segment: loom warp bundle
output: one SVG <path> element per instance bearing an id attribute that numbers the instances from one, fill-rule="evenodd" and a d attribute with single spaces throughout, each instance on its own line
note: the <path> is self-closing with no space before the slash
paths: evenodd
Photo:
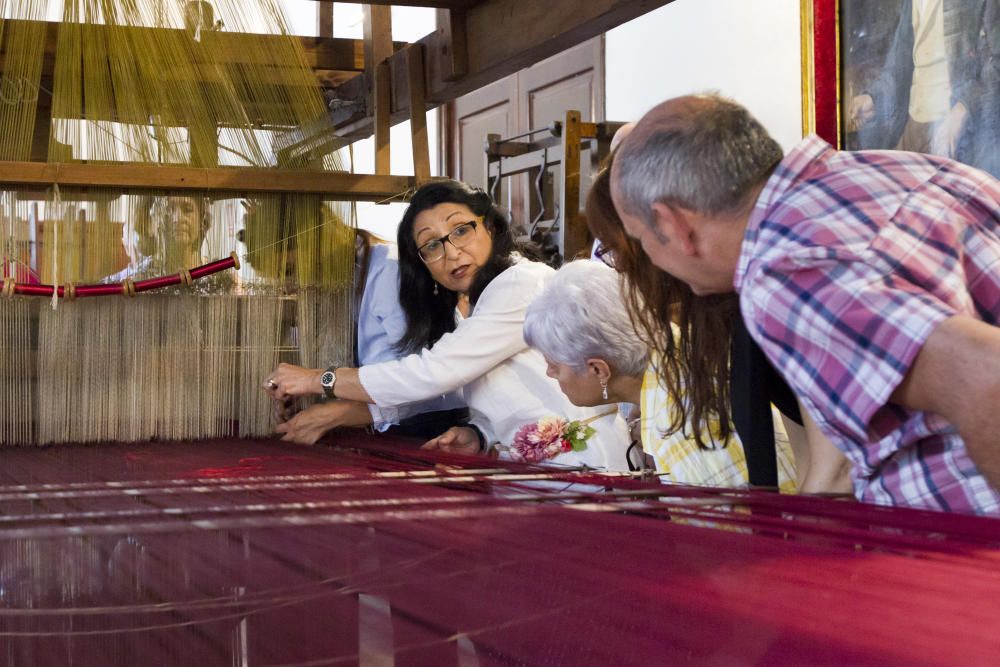
<path id="1" fill-rule="evenodd" d="M 10 664 L 73 664 L 324 665 L 650 665 L 654 664 L 993 665 L 1000 646 L 995 628 L 1000 616 L 997 520 L 753 491 L 670 486 L 583 471 L 563 471 L 422 452 L 390 437 L 340 435 L 337 449 L 261 441 L 58 448 L 7 452 L 0 476 L 0 643 Z"/>
<path id="2" fill-rule="evenodd" d="M 269 405 L 257 385 L 279 360 L 314 365 L 352 362 L 355 232 L 349 207 L 316 195 L 92 187 L 21 188 L 0 184 L 0 248 L 5 297 L 0 300 L 0 401 L 9 408 L 0 413 L 0 445 L 263 435 L 270 430 Z M 0 4 L 0 160 L 113 165 L 126 174 L 130 165 L 341 170 L 339 155 L 284 157 L 280 138 L 294 128 L 327 122 L 325 103 L 300 41 L 289 35 L 276 0 L 200 2 L 173 0 L 28 0 Z M 203 273 L 208 260 L 234 253 L 244 260 L 242 268 L 203 279 L 188 288 L 180 284 Z M 38 298 L 139 291 L 158 289 L 139 298 L 51 302 Z"/>

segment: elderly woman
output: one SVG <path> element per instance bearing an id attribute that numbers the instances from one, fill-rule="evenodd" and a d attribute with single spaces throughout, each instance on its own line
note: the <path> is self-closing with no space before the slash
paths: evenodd
<path id="1" fill-rule="evenodd" d="M 279 401 L 288 396 L 319 395 L 340 399 L 310 408 L 289 421 L 281 430 L 293 440 L 310 441 L 317 433 L 345 423 L 352 401 L 392 408 L 431 398 L 461 388 L 470 411 L 470 425 L 453 427 L 424 446 L 469 454 L 484 450 L 494 443 L 511 444 L 520 429 L 552 416 L 570 420 L 590 420 L 596 431 L 584 450 L 559 453 L 552 462 L 618 470 L 625 469 L 626 428 L 613 411 L 573 406 L 561 393 L 557 383 L 546 376 L 545 359 L 525 344 L 522 331 L 527 306 L 554 272 L 549 266 L 529 260 L 519 253 L 507 220 L 484 192 L 455 181 L 445 180 L 426 184 L 414 195 L 398 229 L 400 282 L 399 295 L 408 325 L 398 347 L 409 354 L 401 359 L 354 368 L 306 369 L 282 363 L 267 382 L 267 390 Z"/>
<path id="2" fill-rule="evenodd" d="M 660 385 L 656 369 L 649 364 L 648 351 L 635 332 L 621 294 L 619 277 L 614 270 L 599 262 L 580 260 L 566 265 L 551 279 L 529 308 L 525 320 L 525 340 L 546 358 L 549 376 L 557 380 L 563 393 L 576 405 L 597 406 L 619 402 L 639 403 L 642 411 L 641 434 L 644 450 L 655 459 L 657 471 L 668 476 L 668 481 L 715 486 L 745 486 L 748 482 L 748 472 L 742 446 L 737 437 L 723 439 L 718 418 L 710 415 L 698 432 L 690 423 L 672 433 L 670 427 L 675 406 Z M 779 482 L 784 491 L 794 490 L 794 473 L 789 450 L 786 446 L 779 449 Z"/>

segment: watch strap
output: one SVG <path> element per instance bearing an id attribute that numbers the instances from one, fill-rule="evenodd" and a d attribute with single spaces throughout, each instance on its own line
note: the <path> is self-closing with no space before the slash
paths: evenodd
<path id="1" fill-rule="evenodd" d="M 334 391 L 336 380 L 335 366 L 328 367 L 321 376 L 321 383 L 325 396 L 330 399 L 335 398 Z M 323 382 L 328 374 L 332 376 L 332 379 L 329 383 Z"/>

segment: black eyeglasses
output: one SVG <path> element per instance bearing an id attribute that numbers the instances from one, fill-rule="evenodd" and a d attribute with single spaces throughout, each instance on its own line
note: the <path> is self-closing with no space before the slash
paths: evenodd
<path id="1" fill-rule="evenodd" d="M 593 252 L 593 258 L 601 261 L 611 268 L 615 268 L 614 255 L 613 251 L 605 246 L 598 240 Z"/>
<path id="2" fill-rule="evenodd" d="M 474 220 L 457 226 L 448 234 L 439 238 L 431 240 L 418 247 L 418 254 L 425 263 L 431 263 L 439 261 L 445 257 L 445 242 L 451 243 L 456 248 L 461 248 L 469 244 L 475 236 L 475 231 L 478 223 Z"/>

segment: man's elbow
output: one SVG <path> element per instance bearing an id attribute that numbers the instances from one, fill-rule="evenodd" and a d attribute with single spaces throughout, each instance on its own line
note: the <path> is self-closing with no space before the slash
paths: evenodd
<path id="1" fill-rule="evenodd" d="M 1000 488 L 1000 444 L 996 441 L 1000 430 L 1000 328 L 966 316 L 956 316 L 944 321 L 928 338 L 903 381 L 893 394 L 891 400 L 907 408 L 937 413 L 954 425 L 960 434 L 973 461 L 994 488 Z"/>

